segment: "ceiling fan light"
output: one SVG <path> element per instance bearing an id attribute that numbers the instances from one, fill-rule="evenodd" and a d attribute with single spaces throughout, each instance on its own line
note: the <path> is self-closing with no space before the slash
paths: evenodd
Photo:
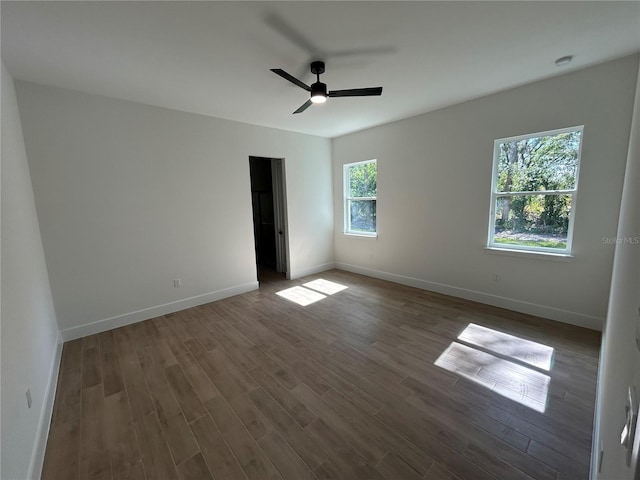
<path id="1" fill-rule="evenodd" d="M 326 102 L 327 96 L 327 89 L 326 84 L 321 82 L 317 82 L 311 85 L 311 102 L 316 103 L 322 103 Z"/>

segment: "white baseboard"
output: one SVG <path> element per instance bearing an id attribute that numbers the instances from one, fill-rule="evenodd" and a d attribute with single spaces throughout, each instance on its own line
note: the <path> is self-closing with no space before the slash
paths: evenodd
<path id="1" fill-rule="evenodd" d="M 68 341 L 120 327 L 189 308 L 258 289 L 258 282 L 255 281 L 221 290 L 200 295 L 152 307 L 92 322 L 82 325 L 61 330 L 63 341 Z"/>
<path id="2" fill-rule="evenodd" d="M 415 278 L 362 267 L 344 263 L 339 262 L 335 263 L 336 268 L 360 274 L 426 290 L 466 299 L 519 312 L 537 316 L 598 331 L 602 331 L 604 323 L 604 318 L 579 313 L 495 295 Z"/>
<path id="3" fill-rule="evenodd" d="M 48 384 L 46 388 L 39 419 L 38 428 L 29 466 L 28 474 L 27 478 L 32 479 L 41 478 L 46 446 L 49 433 L 56 393 L 61 360 L 63 341 L 61 333 L 58 332 L 56 345 L 50 367 Z"/>
<path id="4" fill-rule="evenodd" d="M 293 271 L 290 275 L 290 279 L 295 279 L 318 273 L 332 269 L 337 267 L 335 263 L 331 262 L 332 263 L 327 263 L 308 267 L 298 270 Z"/>

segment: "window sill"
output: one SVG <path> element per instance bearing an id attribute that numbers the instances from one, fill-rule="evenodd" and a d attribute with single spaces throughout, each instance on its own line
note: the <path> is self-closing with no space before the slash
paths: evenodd
<path id="1" fill-rule="evenodd" d="M 378 235 L 377 233 L 365 233 L 347 232 L 343 232 L 343 235 L 347 237 L 366 238 L 371 238 L 375 239 L 379 236 Z"/>
<path id="2" fill-rule="evenodd" d="M 570 262 L 574 257 L 573 255 L 566 253 L 559 253 L 535 251 L 520 250 L 485 246 L 484 248 L 487 253 L 499 255 L 503 255 L 538 260 L 564 262 Z"/>

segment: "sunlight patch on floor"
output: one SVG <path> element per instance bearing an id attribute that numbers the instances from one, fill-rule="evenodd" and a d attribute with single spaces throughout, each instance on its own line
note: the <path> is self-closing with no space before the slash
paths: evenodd
<path id="1" fill-rule="evenodd" d="M 552 365 L 554 350 L 552 347 L 535 342 L 527 340 L 482 326 L 471 323 L 465 329 L 457 338 L 467 344 L 471 344 L 507 357 L 519 360 L 523 362 L 544 370 L 549 371 Z"/>
<path id="2" fill-rule="evenodd" d="M 554 348 L 473 324 L 470 324 L 457 338 L 464 343 L 452 342 L 436 361 L 435 365 L 454 373 L 485 387 L 494 392 L 528 407 L 542 413 L 546 410 L 550 380 L 550 376 L 537 369 L 550 371 Z M 524 365 L 520 362 L 528 363 L 536 368 Z"/>
<path id="3" fill-rule="evenodd" d="M 326 280 L 322 279 L 317 279 L 302 285 L 306 287 L 320 292 L 327 295 L 332 295 L 348 288 L 347 286 Z"/>
<path id="4" fill-rule="evenodd" d="M 306 306 L 316 302 L 341 291 L 349 287 L 337 283 L 322 279 L 316 279 L 316 280 L 306 283 L 302 286 L 296 286 L 275 293 L 278 294 L 277 295 L 302 306 Z"/>
<path id="5" fill-rule="evenodd" d="M 306 306 L 326 298 L 326 296 L 322 294 L 300 286 L 296 286 L 275 293 L 278 295 L 302 306 Z"/>

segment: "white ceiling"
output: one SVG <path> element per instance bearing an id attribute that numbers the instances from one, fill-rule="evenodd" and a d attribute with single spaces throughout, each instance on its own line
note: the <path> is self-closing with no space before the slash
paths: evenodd
<path id="1" fill-rule="evenodd" d="M 334 137 L 460 102 L 625 55 L 640 51 L 640 1 L 500 2 L 180 2 L 1 2 L 2 58 L 14 78 L 237 121 L 328 137 Z M 327 62 L 327 72 L 320 78 L 332 89 L 384 86 L 383 96 L 364 98 L 333 98 L 323 105 L 314 105 L 301 115 L 291 113 L 308 99 L 308 93 L 270 72 L 269 68 L 281 68 L 311 84 L 313 78 L 307 64 L 314 54 Z M 568 67 L 555 67 L 555 58 L 574 54 L 574 60 Z"/>

